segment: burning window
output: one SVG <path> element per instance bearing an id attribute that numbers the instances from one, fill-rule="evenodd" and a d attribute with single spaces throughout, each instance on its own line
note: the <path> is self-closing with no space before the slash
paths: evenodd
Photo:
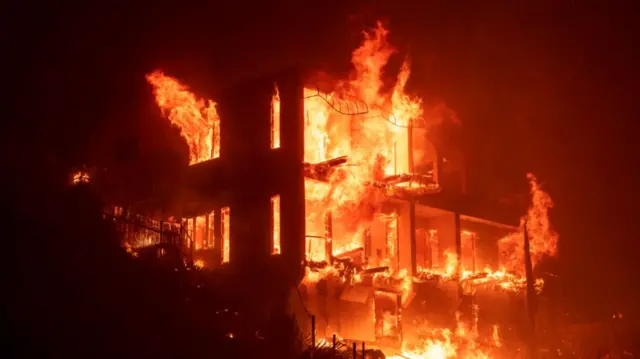
<path id="1" fill-rule="evenodd" d="M 273 149 L 280 148 L 280 101 L 279 93 L 277 85 L 274 84 L 274 93 L 272 97 L 271 104 L 271 148 Z"/>
<path id="2" fill-rule="evenodd" d="M 271 219 L 272 241 L 272 254 L 276 255 L 281 253 L 281 240 L 280 217 L 280 195 L 275 195 L 271 197 Z"/>
<path id="3" fill-rule="evenodd" d="M 438 231 L 435 229 L 430 229 L 418 228 L 416 231 L 416 260 L 419 267 L 425 269 L 431 269 L 439 267 L 438 254 Z"/>
<path id="4" fill-rule="evenodd" d="M 222 240 L 222 263 L 228 263 L 230 259 L 230 207 L 225 207 L 221 209 Z"/>
<path id="5" fill-rule="evenodd" d="M 195 218 L 195 238 L 194 236 L 195 248 L 193 249 L 197 250 L 205 248 L 207 231 L 206 230 L 206 216 L 202 215 Z"/>
<path id="6" fill-rule="evenodd" d="M 212 211 L 212 212 L 208 214 L 207 219 L 207 234 L 206 247 L 209 248 L 214 248 L 215 246 L 215 211 Z"/>

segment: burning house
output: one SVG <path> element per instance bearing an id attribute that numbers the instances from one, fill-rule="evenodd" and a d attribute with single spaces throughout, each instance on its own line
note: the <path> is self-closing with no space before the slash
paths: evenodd
<path id="1" fill-rule="evenodd" d="M 315 319 L 299 316 L 299 326 L 320 341 L 337 334 L 341 338 L 362 341 L 400 351 L 410 357 L 451 357 L 464 350 L 467 356 L 490 356 L 489 350 L 500 348 L 510 315 L 506 310 L 521 302 L 526 291 L 524 243 L 525 231 L 530 242 L 533 265 L 544 255 L 554 255 L 557 236 L 548 223 L 546 212 L 552 203 L 531 176 L 532 206 L 523 217 L 467 195 L 463 158 L 459 151 L 435 140 L 429 131 L 444 122 L 457 122 L 454 113 L 442 106 L 428 106 L 403 91 L 410 74 L 409 61 L 403 63 L 391 88 L 383 83 L 382 70 L 394 50 L 387 41 L 387 32 L 381 25 L 366 34 L 363 44 L 352 53 L 353 73 L 350 78 L 332 83 L 330 87 L 308 83 L 311 74 L 293 68 L 231 88 L 215 101 L 200 99 L 179 81 L 158 71 L 147 76 L 162 114 L 179 128 L 190 149 L 190 166 L 181 191 L 181 221 L 150 223 L 150 244 L 167 232 L 183 252 L 201 266 L 247 272 L 276 260 L 283 268 L 280 280 L 296 287 L 303 306 Z M 544 283 L 538 280 L 533 288 L 539 290 Z M 145 247 L 137 242 L 128 246 Z"/>

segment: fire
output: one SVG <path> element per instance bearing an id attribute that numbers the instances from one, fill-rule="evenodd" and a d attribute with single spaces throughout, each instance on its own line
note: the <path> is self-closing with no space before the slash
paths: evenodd
<path id="1" fill-rule="evenodd" d="M 553 202 L 549 194 L 542 190 L 534 175 L 527 174 L 530 186 L 531 204 L 526 215 L 522 217 L 520 223 L 521 231 L 511 234 L 500 240 L 501 252 L 506 253 L 505 264 L 510 271 L 516 272 L 520 272 L 524 271 L 524 252 L 523 247 L 524 243 L 523 234 L 525 223 L 529 235 L 531 259 L 534 266 L 545 256 L 555 256 L 557 252 L 558 235 L 549 221 L 548 212 L 553 206 Z"/>
<path id="2" fill-rule="evenodd" d="M 428 165 L 425 153 L 413 149 L 426 148 L 426 134 L 430 127 L 455 116 L 443 105 L 427 108 L 421 99 L 406 93 L 405 89 L 411 73 L 409 57 L 404 60 L 392 85 L 383 82 L 383 72 L 390 58 L 396 51 L 388 42 L 388 31 L 379 23 L 370 31 L 365 31 L 363 44 L 353 52 L 351 59 L 353 70 L 349 78 L 338 82 L 333 91 L 325 93 L 312 86 L 304 88 L 304 148 L 306 236 L 305 251 L 308 264 L 303 281 L 305 285 L 314 285 L 324 278 L 336 279 L 342 284 L 367 283 L 403 303 L 412 293 L 414 280 L 432 279 L 460 281 L 464 291 L 473 292 L 478 286 L 488 286 L 507 291 L 522 291 L 526 285 L 523 268 L 522 232 L 514 233 L 499 241 L 509 255 L 501 269 L 478 269 L 474 258 L 472 266 L 451 251 L 437 249 L 438 256 L 444 255 L 445 261 L 434 259 L 434 269 L 420 268 L 411 276 L 399 264 L 399 214 L 394 210 L 382 210 L 390 189 L 412 190 L 439 187 L 437 181 L 428 185 L 413 179 L 419 165 Z M 153 86 L 157 104 L 168 119 L 179 128 L 190 149 L 190 165 L 220 157 L 220 121 L 215 102 L 198 98 L 175 79 L 157 71 L 147 75 L 147 81 Z M 480 348 L 478 344 L 477 315 L 478 307 L 474 307 L 475 319 L 469 323 L 458 322 L 455 329 L 429 329 L 416 341 L 402 343 L 402 357 L 438 359 L 462 357 L 479 359 L 493 357 L 492 349 Z M 529 175 L 532 203 L 527 213 L 521 220 L 522 230 L 526 221 L 534 264 L 544 256 L 556 254 L 558 237 L 549 222 L 548 211 L 553 205 L 549 195 L 541 189 L 534 176 Z M 275 83 L 271 101 L 271 149 L 277 149 L 281 147 L 280 98 Z M 271 254 L 281 254 L 280 197 L 276 195 L 271 198 L 272 223 Z M 374 224 L 380 224 L 385 239 L 380 254 L 367 254 L 367 261 L 362 263 L 366 237 Z M 227 263 L 230 258 L 230 209 L 226 207 L 221 210 L 222 262 Z M 386 336 L 398 336 L 401 308 L 395 314 L 389 311 L 380 314 L 380 332 Z M 487 345 L 494 349 L 502 346 L 499 329 L 496 324 Z M 431 241 L 437 242 L 437 230 L 429 230 Z M 540 290 L 544 282 L 538 278 L 535 287 Z M 416 129 L 424 131 L 418 136 L 414 136 Z"/>
<path id="3" fill-rule="evenodd" d="M 91 179 L 91 178 L 87 172 L 81 171 L 76 171 L 72 176 L 72 184 L 77 185 L 83 183 L 89 183 Z"/>
<path id="4" fill-rule="evenodd" d="M 455 330 L 435 328 L 435 329 L 430 328 L 426 324 L 421 330 L 419 339 L 410 344 L 406 343 L 403 346 L 401 355 L 395 355 L 390 358 L 431 359 L 462 358 L 485 359 L 499 357 L 499 351 L 502 346 L 502 342 L 500 338 L 498 325 L 493 325 L 492 337 L 490 341 L 481 344 L 478 339 L 477 324 L 477 305 L 474 309 L 476 318 L 471 325 L 466 324 L 459 320 L 459 313 L 456 313 L 457 322 Z"/>
<path id="5" fill-rule="evenodd" d="M 156 102 L 163 114 L 169 119 L 171 123 L 179 128 L 182 136 L 188 144 L 190 152 L 190 164 L 193 164 L 220 157 L 220 119 L 217 112 L 216 103 L 210 100 L 199 99 L 184 85 L 180 83 L 175 79 L 159 71 L 156 71 L 146 76 L 147 81 L 153 86 Z"/>
<path id="6" fill-rule="evenodd" d="M 494 357 L 489 349 L 484 350 L 480 348 L 473 335 L 468 335 L 464 329 L 457 328 L 456 332 L 446 329 L 427 330 L 419 341 L 410 345 L 404 345 L 401 355 L 388 356 L 389 358 L 398 359 L 404 358 L 415 359 L 438 359 L 457 358 L 480 359 L 486 359 Z"/>
<path id="7" fill-rule="evenodd" d="M 305 180 L 306 209 L 308 235 L 323 237 L 325 241 L 333 241 L 333 249 L 363 246 L 363 235 L 385 198 L 384 192 L 375 186 L 389 176 L 411 173 L 409 159 L 409 126 L 424 123 L 422 101 L 418 98 L 407 95 L 404 91 L 410 73 L 409 60 L 403 63 L 391 92 L 383 92 L 382 73 L 389 59 L 396 51 L 387 41 L 388 31 L 379 23 L 372 31 L 364 32 L 364 40 L 361 46 L 354 51 L 351 60 L 354 70 L 349 80 L 339 82 L 334 92 L 324 94 L 313 88 L 305 88 L 305 145 L 304 158 L 306 163 L 314 165 L 311 178 Z M 322 228 L 327 213 L 331 213 L 334 220 L 345 224 L 347 233 L 339 238 L 330 238 Z M 307 249 L 308 256 L 324 260 L 324 251 L 316 239 Z M 394 253 L 394 243 L 389 242 L 390 253 Z"/>
<path id="8" fill-rule="evenodd" d="M 441 106 L 425 114 L 421 99 L 407 95 L 405 89 L 410 73 L 410 62 L 407 58 L 403 63 L 390 93 L 383 92 L 382 72 L 394 50 L 387 41 L 388 31 L 379 24 L 372 31 L 364 33 L 364 42 L 352 55 L 353 72 L 349 80 L 340 82 L 333 93 L 323 94 L 316 89 L 305 88 L 305 144 L 304 159 L 309 168 L 305 182 L 307 233 L 306 247 L 307 259 L 312 262 L 331 261 L 327 253 L 337 258 L 364 247 L 365 235 L 375 219 L 384 224 L 386 255 L 379 264 L 388 267 L 386 271 L 373 274 L 373 286 L 399 294 L 402 303 L 412 291 L 412 278 L 405 269 L 397 268 L 398 246 L 398 213 L 381 214 L 381 206 L 387 197 L 378 185 L 391 176 L 411 175 L 417 162 L 424 159 L 410 154 L 409 139 L 412 127 L 428 130 L 429 125 L 442 121 L 446 108 Z M 455 332 L 445 329 L 432 330 L 418 342 L 403 343 L 402 358 L 451 358 L 460 356 L 486 358 L 490 355 L 480 350 L 475 343 L 477 329 L 464 327 L 461 323 Z M 312 284 L 323 278 L 342 276 L 342 282 L 357 283 L 363 281 L 364 271 L 350 275 L 339 262 L 319 268 L 307 267 L 303 283 Z M 446 279 L 456 280 L 459 266 L 457 255 L 450 251 L 445 253 L 446 261 L 437 271 L 429 270 L 430 275 L 438 275 Z M 396 317 L 389 312 L 383 312 L 378 330 L 382 336 L 394 336 L 397 328 Z M 491 277 L 488 271 L 479 280 L 471 271 L 461 270 L 460 278 L 479 285 Z M 402 184 L 409 189 L 421 186 L 417 183 Z M 342 226 L 339 237 L 334 234 L 338 223 Z M 413 143 L 414 148 L 427 147 L 420 143 Z"/>

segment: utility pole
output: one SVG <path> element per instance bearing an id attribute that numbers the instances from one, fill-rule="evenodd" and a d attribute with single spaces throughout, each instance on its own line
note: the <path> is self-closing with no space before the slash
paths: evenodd
<path id="1" fill-rule="evenodd" d="M 535 323 L 536 305 L 536 295 L 534 285 L 533 269 L 530 250 L 530 244 L 526 221 L 523 226 L 524 246 L 525 271 L 526 273 L 526 303 L 528 322 L 527 320 L 528 328 L 528 338 L 529 353 L 528 357 L 531 359 L 537 359 L 537 351 Z"/>

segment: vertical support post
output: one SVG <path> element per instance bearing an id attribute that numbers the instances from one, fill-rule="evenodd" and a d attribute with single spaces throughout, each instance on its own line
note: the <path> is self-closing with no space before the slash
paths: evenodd
<path id="1" fill-rule="evenodd" d="M 475 274 L 476 268 L 476 234 L 472 232 L 471 236 L 472 256 L 472 270 Z"/>
<path id="2" fill-rule="evenodd" d="M 362 358 L 364 359 L 365 357 L 365 343 L 363 340 L 362 345 Z"/>
<path id="3" fill-rule="evenodd" d="M 408 147 L 408 172 L 410 173 L 414 173 L 414 166 L 413 145 L 413 127 L 412 120 L 409 120 L 409 123 L 407 127 L 408 137 L 407 141 Z"/>
<path id="4" fill-rule="evenodd" d="M 160 222 L 159 243 L 163 244 L 163 234 L 164 222 L 162 219 Z"/>
<path id="5" fill-rule="evenodd" d="M 526 300 L 526 304 L 529 328 L 529 358 L 537 359 L 537 350 L 535 334 L 535 324 L 536 302 L 536 296 L 534 286 L 533 270 L 530 249 L 530 244 L 527 227 L 527 223 L 525 222 L 523 227 L 525 267 L 527 284 Z"/>
<path id="6" fill-rule="evenodd" d="M 192 234 L 191 232 L 190 237 L 191 247 L 190 245 L 191 250 L 191 254 L 193 257 L 193 253 L 195 250 L 196 241 L 195 243 L 196 229 L 196 217 L 195 217 L 191 219 L 192 221 Z"/>
<path id="7" fill-rule="evenodd" d="M 369 226 L 365 231 L 364 234 L 364 243 L 365 259 L 367 263 L 372 255 L 372 247 L 371 230 Z"/>
<path id="8" fill-rule="evenodd" d="M 416 275 L 417 271 L 417 245 L 416 226 L 415 209 L 416 203 L 415 205 L 415 201 L 412 197 L 409 202 L 409 214 L 410 230 L 411 268 L 411 275 Z"/>
<path id="9" fill-rule="evenodd" d="M 179 245 L 181 252 L 184 250 L 184 241 L 183 243 L 184 237 L 184 232 L 185 228 L 184 227 L 185 223 L 184 220 L 180 219 L 179 224 L 180 222 L 179 237 L 179 241 L 180 241 Z"/>
<path id="10" fill-rule="evenodd" d="M 333 254 L 332 247 L 333 249 L 332 242 L 332 212 L 328 211 L 325 216 L 325 235 L 326 243 L 325 241 L 326 256 L 326 260 L 328 264 L 332 264 L 332 252 Z"/>
<path id="11" fill-rule="evenodd" d="M 213 225 L 213 223 L 210 223 L 210 213 L 206 213 L 208 214 L 205 214 L 205 226 L 203 242 L 203 249 L 207 249 L 210 247 L 211 243 L 209 243 L 209 235 L 210 231 L 209 229 L 210 225 Z"/>
<path id="12" fill-rule="evenodd" d="M 313 358 L 313 354 L 315 350 L 316 344 L 316 320 L 315 315 L 312 315 L 311 318 L 311 328 L 312 326 L 311 339 L 312 343 L 311 348 L 311 355 Z"/>
<path id="13" fill-rule="evenodd" d="M 217 224 L 214 224 L 214 253 L 216 260 L 216 265 L 222 264 L 223 254 L 223 248 L 222 241 L 223 243 L 222 234 L 222 229 L 223 225 L 222 220 L 222 212 L 220 207 L 216 207 L 214 210 L 214 221 L 217 221 Z"/>
<path id="14" fill-rule="evenodd" d="M 456 255 L 457 261 L 455 271 L 456 271 L 456 275 L 458 286 L 458 299 L 462 299 L 463 293 L 461 283 L 461 260 L 462 256 L 461 239 L 461 233 L 460 214 L 456 212 L 454 216 L 455 238 Z"/>
<path id="15" fill-rule="evenodd" d="M 357 347 L 355 341 L 352 345 L 352 349 L 353 359 L 355 359 L 357 355 Z"/>
<path id="16" fill-rule="evenodd" d="M 398 293 L 396 297 L 397 298 L 396 305 L 396 326 L 398 330 L 400 337 L 400 343 L 403 343 L 403 336 L 402 315 L 402 296 Z"/>
<path id="17" fill-rule="evenodd" d="M 398 175 L 398 171 L 397 160 L 398 159 L 397 152 L 397 142 L 394 142 L 393 145 L 393 175 Z"/>
<path id="18" fill-rule="evenodd" d="M 333 358 L 335 358 L 336 354 L 336 334 L 334 333 L 332 337 L 332 346 Z"/>

